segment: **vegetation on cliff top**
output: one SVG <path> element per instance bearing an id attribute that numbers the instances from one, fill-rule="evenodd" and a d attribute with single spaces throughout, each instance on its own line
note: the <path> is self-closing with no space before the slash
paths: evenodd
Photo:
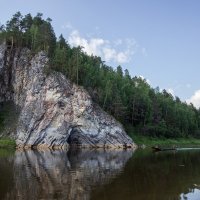
<path id="1" fill-rule="evenodd" d="M 1 26 L 0 31 L 0 41 L 5 41 L 10 47 L 10 49 L 27 47 L 34 53 L 43 50 L 49 54 L 51 70 L 59 71 L 66 75 L 70 80 L 85 87 L 92 97 L 94 101 L 100 105 L 103 109 L 112 115 L 130 130 L 144 136 L 172 138 L 183 137 L 200 137 L 200 110 L 195 108 L 192 104 L 189 105 L 181 101 L 178 97 L 174 97 L 165 90 L 160 91 L 158 87 L 154 89 L 142 77 L 131 77 L 127 69 L 123 71 L 121 65 L 115 69 L 105 64 L 100 57 L 87 55 L 82 47 L 71 47 L 67 42 L 62 35 L 57 40 L 51 24 L 51 18 L 44 20 L 39 12 L 34 18 L 30 14 L 23 16 L 18 11 L 7 23 L 5 26 Z"/>

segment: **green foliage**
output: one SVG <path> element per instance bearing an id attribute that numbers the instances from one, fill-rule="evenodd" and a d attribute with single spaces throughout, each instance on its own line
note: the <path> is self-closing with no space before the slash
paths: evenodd
<path id="1" fill-rule="evenodd" d="M 85 87 L 96 102 L 105 110 L 111 114 L 125 125 L 129 124 L 137 129 L 140 134 L 145 136 L 158 137 L 162 136 L 168 138 L 186 137 L 190 135 L 198 137 L 200 133 L 200 123 L 199 116 L 200 112 L 191 105 L 181 102 L 178 97 L 175 98 L 165 90 L 159 92 L 159 88 L 153 89 L 146 81 L 140 77 L 130 77 L 128 70 L 122 71 L 121 66 L 118 66 L 116 70 L 108 66 L 102 61 L 100 57 L 87 55 L 81 47 L 74 48 L 76 47 L 71 48 L 61 36 L 56 47 L 53 63 L 54 69 L 63 73 L 71 80 Z"/>
<path id="2" fill-rule="evenodd" d="M 56 37 L 53 29 L 51 25 L 51 19 L 49 18 L 46 20 L 42 19 L 42 15 L 43 14 L 39 13 L 34 17 L 32 17 L 31 14 L 27 14 L 27 15 L 23 17 L 20 12 L 18 12 L 7 22 L 6 26 L 1 26 L 0 29 L 0 41 L 6 41 L 6 42 L 10 47 L 12 49 L 16 47 L 19 48 L 27 47 L 33 51 L 33 52 L 37 52 L 43 50 L 47 52 L 50 57 L 53 56 L 56 43 Z"/>
<path id="3" fill-rule="evenodd" d="M 12 47 L 27 47 L 34 52 L 42 50 L 46 51 L 49 55 L 51 68 L 44 69 L 48 75 L 52 70 L 61 72 L 72 81 L 86 88 L 95 102 L 99 104 L 103 109 L 111 114 L 126 126 L 131 126 L 141 135 L 151 137 L 162 137 L 169 138 L 186 137 L 191 136 L 200 138 L 200 111 L 192 106 L 180 101 L 178 97 L 174 97 L 165 90 L 160 91 L 159 87 L 152 89 L 146 80 L 140 77 L 131 77 L 127 69 L 123 71 L 121 65 L 115 69 L 105 64 L 100 57 L 86 54 L 83 47 L 71 47 L 61 34 L 57 41 L 51 23 L 51 19 L 44 20 L 39 12 L 34 18 L 29 14 L 24 17 L 18 11 L 6 25 L 0 28 L 0 39 L 4 38 Z"/>
<path id="4" fill-rule="evenodd" d="M 15 140 L 12 140 L 8 138 L 1 138 L 0 141 L 0 149 L 14 149 L 16 145 Z"/>
<path id="5" fill-rule="evenodd" d="M 2 137 L 4 135 L 8 136 L 8 135 L 16 130 L 18 115 L 19 114 L 16 107 L 13 102 L 8 101 L 0 104 L 0 136 Z"/>
<path id="6" fill-rule="evenodd" d="M 139 145 L 144 145 L 148 147 L 151 147 L 157 145 L 161 145 L 163 147 L 175 146 L 178 147 L 199 147 L 200 145 L 200 140 L 195 138 L 190 137 L 188 138 L 168 138 L 160 137 L 154 138 L 156 137 L 150 137 L 134 134 L 132 138 L 133 138 L 134 142 Z"/>

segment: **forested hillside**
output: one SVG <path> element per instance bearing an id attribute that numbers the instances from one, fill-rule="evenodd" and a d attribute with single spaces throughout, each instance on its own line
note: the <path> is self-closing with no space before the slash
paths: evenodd
<path id="1" fill-rule="evenodd" d="M 189 105 L 181 101 L 178 97 L 174 97 L 165 90 L 159 92 L 159 88 L 154 89 L 145 80 L 140 77 L 131 77 L 127 69 L 125 71 L 120 65 L 115 69 L 105 64 L 100 57 L 87 55 L 82 47 L 71 47 L 67 42 L 62 35 L 57 40 L 52 26 L 50 18 L 44 20 L 39 12 L 34 18 L 30 14 L 23 16 L 18 11 L 7 23 L 5 26 L 1 26 L 0 31 L 0 41 L 3 42 L 5 41 L 11 50 L 27 47 L 31 50 L 33 54 L 43 50 L 49 54 L 51 69 L 46 69 L 47 74 L 55 71 L 59 71 L 66 75 L 73 82 L 86 88 L 95 102 L 99 104 L 103 109 L 111 114 L 123 124 L 128 130 L 132 129 L 136 133 L 147 136 L 172 138 L 193 136 L 194 137 L 200 137 L 200 109 L 196 109 L 193 105 Z M 2 121 L 0 114 L 0 122 Z"/>

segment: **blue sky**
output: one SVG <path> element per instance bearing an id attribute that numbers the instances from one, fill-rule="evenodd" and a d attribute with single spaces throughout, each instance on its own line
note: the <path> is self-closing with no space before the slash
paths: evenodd
<path id="1" fill-rule="evenodd" d="M 0 16 L 0 22 L 5 23 L 17 10 L 24 14 L 30 13 L 34 15 L 38 12 L 42 12 L 45 18 L 49 17 L 53 19 L 52 23 L 58 37 L 62 33 L 71 45 L 82 45 L 87 53 L 100 55 L 108 64 L 114 67 L 121 65 L 124 69 L 127 68 L 132 76 L 136 75 L 145 77 L 153 87 L 159 86 L 162 89 L 166 89 L 180 98 L 184 101 L 190 99 L 198 108 L 200 105 L 200 81 L 199 81 L 200 67 L 200 1 L 196 0 L 129 0 L 124 1 L 120 0 L 56 0 L 0 0 L 1 9 Z"/>

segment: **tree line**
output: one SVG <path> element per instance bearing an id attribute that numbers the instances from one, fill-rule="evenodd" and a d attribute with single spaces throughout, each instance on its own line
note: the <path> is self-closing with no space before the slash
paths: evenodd
<path id="1" fill-rule="evenodd" d="M 1 25 L 0 28 L 0 41 L 6 41 L 10 48 L 16 47 L 20 47 L 21 48 L 26 47 L 30 49 L 34 52 L 39 52 L 37 51 L 43 50 L 47 52 L 49 56 L 53 56 L 53 52 L 55 48 L 56 44 L 56 37 L 52 26 L 51 23 L 52 19 L 48 18 L 46 20 L 42 19 L 43 14 L 42 13 L 38 13 L 35 17 L 32 17 L 31 14 L 27 14 L 27 15 L 23 17 L 21 13 L 17 11 L 9 21 L 7 21 L 6 25 Z"/>
<path id="2" fill-rule="evenodd" d="M 132 130 L 136 133 L 147 136 L 172 138 L 183 137 L 200 137 L 200 109 L 196 109 L 192 104 L 188 105 L 186 102 L 182 102 L 178 97 L 174 97 L 165 90 L 160 91 L 159 88 L 153 88 L 148 84 L 146 80 L 140 77 L 131 77 L 128 70 L 123 70 L 120 65 L 115 69 L 105 64 L 99 56 L 85 54 L 83 47 L 71 47 L 62 35 L 57 39 L 52 26 L 50 18 L 44 20 L 39 12 L 34 18 L 30 14 L 23 16 L 18 11 L 6 24 L 0 28 L 0 40 L 5 41 L 13 48 L 21 48 L 26 47 L 30 49 L 35 53 L 42 50 L 46 51 L 50 59 L 51 70 L 62 72 L 68 78 L 75 83 L 82 86 L 87 89 L 94 101 L 123 124 L 128 130 Z"/>

